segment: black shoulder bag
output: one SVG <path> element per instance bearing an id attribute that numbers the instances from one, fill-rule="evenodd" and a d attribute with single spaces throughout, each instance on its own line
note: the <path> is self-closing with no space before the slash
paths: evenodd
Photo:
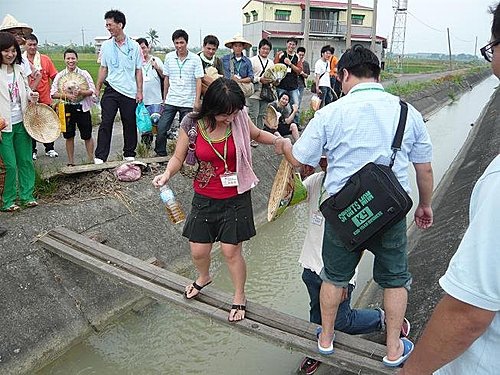
<path id="1" fill-rule="evenodd" d="M 366 248 L 367 242 L 375 236 L 383 233 L 406 216 L 413 204 L 411 199 L 397 179 L 392 170 L 397 152 L 401 150 L 401 145 L 407 117 L 408 105 L 400 100 L 401 110 L 398 127 L 391 147 L 393 151 L 389 167 L 371 162 L 352 175 L 341 190 L 321 204 L 320 209 L 325 218 L 334 228 L 340 239 L 349 251 L 362 250 Z"/>

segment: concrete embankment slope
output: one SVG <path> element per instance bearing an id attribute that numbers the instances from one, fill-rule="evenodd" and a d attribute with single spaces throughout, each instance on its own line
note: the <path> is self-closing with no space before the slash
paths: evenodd
<path id="1" fill-rule="evenodd" d="M 487 166 L 500 152 L 500 89 L 497 89 L 490 101 L 484 109 L 479 120 L 475 124 L 467 141 L 435 191 L 433 199 L 434 225 L 429 229 L 424 231 L 412 226 L 409 232 L 409 265 L 413 278 L 412 288 L 409 295 L 408 306 L 406 315 L 411 319 L 412 327 L 412 338 L 417 339 L 421 334 L 434 308 L 444 294 L 438 283 L 439 278 L 444 274 L 451 258 L 454 254 L 464 234 L 468 224 L 468 213 L 470 196 L 475 183 Z M 358 302 L 360 306 L 380 305 L 382 301 L 382 291 L 373 282 L 367 288 Z"/>
<path id="2" fill-rule="evenodd" d="M 8 235 L 0 240 L 0 316 L 2 325 L 0 329 L 0 373 L 5 374 L 31 373 L 89 333 L 100 330 L 104 323 L 129 308 L 138 298 L 137 293 L 49 253 L 32 241 L 37 235 L 60 225 L 80 233 L 106 241 L 107 245 L 134 256 L 145 259 L 155 256 L 167 262 L 167 268 L 186 275 L 193 275 L 189 260 L 189 250 L 187 242 L 180 234 L 182 228 L 168 223 L 156 190 L 150 185 L 151 177 L 162 169 L 158 167 L 135 183 L 117 183 L 111 175 L 106 172 L 73 178 L 58 179 L 57 188 L 51 200 L 42 200 L 39 207 L 13 214 L 0 213 L 1 224 L 9 228 Z M 276 170 L 281 158 L 274 155 L 271 147 L 261 146 L 254 150 L 254 167 L 261 182 L 252 192 L 256 222 L 261 226 L 265 221 L 268 196 Z M 192 194 L 191 181 L 181 176 L 176 176 L 171 183 L 184 207 L 188 209 Z M 469 86 L 448 86 L 429 95 L 439 103 L 446 104 L 451 90 L 457 94 Z M 489 73 L 482 73 L 469 78 L 472 85 L 487 77 Z M 415 105 L 425 113 L 426 103 Z"/>

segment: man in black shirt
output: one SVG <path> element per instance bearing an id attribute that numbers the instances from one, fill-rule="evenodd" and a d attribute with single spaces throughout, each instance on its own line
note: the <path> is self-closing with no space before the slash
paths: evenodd
<path id="1" fill-rule="evenodd" d="M 286 51 L 280 51 L 276 54 L 274 62 L 285 64 L 287 67 L 287 73 L 280 83 L 277 87 L 278 98 L 284 92 L 288 92 L 290 99 L 290 105 L 296 104 L 300 107 L 298 80 L 298 76 L 301 72 L 301 69 L 298 65 L 299 59 L 295 51 L 297 44 L 297 40 L 293 38 L 287 39 L 287 47 Z M 297 124 L 299 121 L 299 117 L 297 112 L 294 120 Z"/>

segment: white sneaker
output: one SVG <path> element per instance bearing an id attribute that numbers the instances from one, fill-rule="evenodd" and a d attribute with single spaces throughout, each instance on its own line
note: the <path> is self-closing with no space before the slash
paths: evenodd
<path id="1" fill-rule="evenodd" d="M 135 161 L 135 157 L 124 157 L 124 159 L 125 161 L 130 162 Z"/>
<path id="2" fill-rule="evenodd" d="M 94 164 L 103 164 L 104 162 L 103 160 L 98 158 L 94 158 Z"/>
<path id="3" fill-rule="evenodd" d="M 37 153 L 35 152 L 32 153 L 32 158 L 33 160 L 37 160 Z"/>
<path id="4" fill-rule="evenodd" d="M 51 158 L 54 158 L 58 157 L 58 153 L 54 150 L 50 150 L 46 152 L 45 155 Z"/>

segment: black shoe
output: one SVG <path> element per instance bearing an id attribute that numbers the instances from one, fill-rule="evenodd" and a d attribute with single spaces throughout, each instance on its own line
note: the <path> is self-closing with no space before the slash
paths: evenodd
<path id="1" fill-rule="evenodd" d="M 301 363 L 300 368 L 299 370 L 303 372 L 307 375 L 309 375 L 314 374 L 317 370 L 321 362 L 311 358 L 307 357 L 305 357 Z"/>

